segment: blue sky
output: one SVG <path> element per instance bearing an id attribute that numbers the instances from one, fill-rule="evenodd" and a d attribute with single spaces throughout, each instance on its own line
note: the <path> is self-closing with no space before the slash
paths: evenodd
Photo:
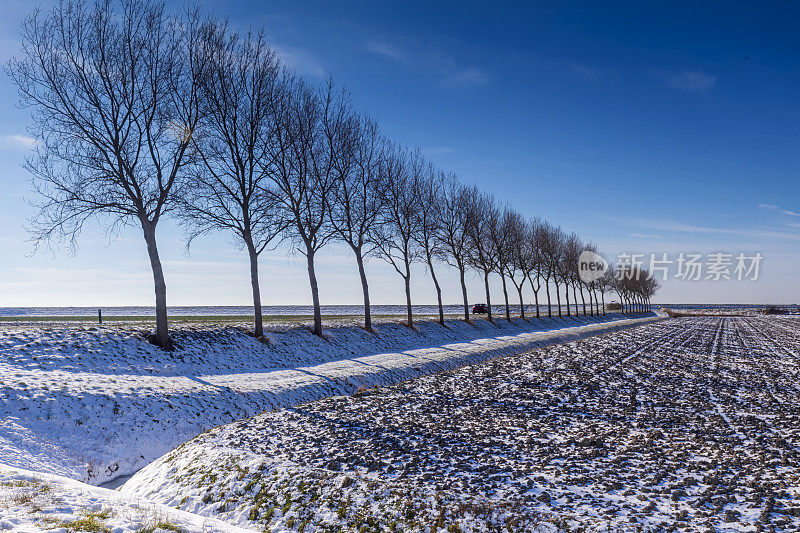
<path id="1" fill-rule="evenodd" d="M 800 3 L 586 3 L 351 2 L 206 0 L 201 6 L 239 26 L 264 25 L 285 61 L 313 81 L 330 75 L 351 89 L 355 103 L 376 117 L 389 136 L 408 145 L 420 145 L 440 167 L 456 171 L 465 182 L 475 183 L 528 215 L 538 215 L 597 243 L 611 257 L 622 251 L 645 253 L 714 252 L 763 253 L 759 282 L 666 281 L 658 300 L 673 302 L 799 302 L 796 265 L 800 264 L 800 126 Z M 15 108 L 16 91 L 5 75 L 0 77 L 0 306 L 151 304 L 152 287 L 143 240 L 134 229 L 110 240 L 94 227 L 83 234 L 77 256 L 31 253 L 22 224 L 31 211 L 23 199 L 31 196 L 27 174 L 20 166 L 29 148 L 26 111 Z M 171 305 L 249 304 L 247 260 L 224 236 L 202 240 L 186 255 L 181 230 L 168 221 L 159 230 Z M 262 260 L 264 302 L 270 304 L 310 303 L 302 256 L 290 257 L 282 248 Z M 319 264 L 322 303 L 360 303 L 360 288 L 353 260 L 344 248 L 323 249 Z M 377 259 L 368 266 L 375 303 L 400 303 L 403 299 L 401 278 Z M 30 8 L 29 2 L 2 0 L 4 16 L 0 24 L 0 54 L 4 61 L 16 50 L 19 21 Z M 416 269 L 412 295 L 419 304 L 436 300 L 423 268 Z M 446 272 L 445 301 L 460 300 L 455 272 Z M 469 290 L 478 296 L 481 281 L 473 279 Z"/>

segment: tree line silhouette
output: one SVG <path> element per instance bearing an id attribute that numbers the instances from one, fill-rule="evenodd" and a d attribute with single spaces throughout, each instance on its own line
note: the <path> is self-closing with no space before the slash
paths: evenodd
<path id="1" fill-rule="evenodd" d="M 428 161 L 420 150 L 399 145 L 383 135 L 375 119 L 355 108 L 347 91 L 333 83 L 311 84 L 283 65 L 261 29 L 241 32 L 195 8 L 174 12 L 154 0 L 61 0 L 48 12 L 35 11 L 23 22 L 21 53 L 10 61 L 7 69 L 19 89 L 23 105 L 31 108 L 37 148 L 26 164 L 39 198 L 29 228 L 37 244 L 67 243 L 73 249 L 85 221 L 98 216 L 110 233 L 127 225 L 141 228 L 154 278 L 156 317 L 155 345 L 170 346 L 165 280 L 158 249 L 157 226 L 165 217 L 174 217 L 186 228 L 189 243 L 200 235 L 221 231 L 230 233 L 248 254 L 255 316 L 254 335 L 263 336 L 259 256 L 286 241 L 306 259 L 316 335 L 323 333 L 315 259 L 325 245 L 338 241 L 352 250 L 362 285 L 365 329 L 371 330 L 370 291 L 364 263 L 372 257 L 386 261 L 404 282 L 408 326 L 413 326 L 411 289 L 412 263 L 424 263 L 437 292 L 439 322 L 445 320 L 438 267 L 445 263 L 459 271 L 464 320 L 471 319 L 465 275 L 472 270 L 483 278 L 489 320 L 493 320 L 489 278 L 500 276 L 506 320 L 511 318 L 509 294 L 513 287 L 524 319 L 526 286 L 532 291 L 537 319 L 546 300 L 547 316 L 562 315 L 562 295 L 568 316 L 581 310 L 583 315 L 605 314 L 605 293 L 616 291 L 628 312 L 646 311 L 658 285 L 641 269 L 619 281 L 610 273 L 590 283 L 582 282 L 577 269 L 578 256 L 597 247 L 539 218 L 528 218 Z"/>

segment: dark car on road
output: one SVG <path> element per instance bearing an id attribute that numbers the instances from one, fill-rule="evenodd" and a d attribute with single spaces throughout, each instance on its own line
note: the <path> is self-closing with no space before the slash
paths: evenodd
<path id="1" fill-rule="evenodd" d="M 480 304 L 475 304 L 472 309 L 472 313 L 475 314 L 488 314 L 488 308 L 486 304 L 478 303 Z"/>

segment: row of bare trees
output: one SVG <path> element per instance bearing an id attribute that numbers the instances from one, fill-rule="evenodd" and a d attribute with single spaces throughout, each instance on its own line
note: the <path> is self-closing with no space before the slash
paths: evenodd
<path id="1" fill-rule="evenodd" d="M 650 311 L 652 306 L 651 301 L 652 297 L 656 294 L 659 288 L 659 282 L 646 271 L 637 267 L 627 269 L 623 269 L 614 275 L 610 275 L 609 283 L 611 288 L 618 294 L 623 312 L 637 313 Z"/>
<path id="2" fill-rule="evenodd" d="M 37 148 L 27 165 L 41 199 L 30 229 L 41 244 L 65 239 L 72 246 L 88 218 L 100 216 L 111 233 L 128 224 L 142 229 L 154 277 L 156 312 L 155 344 L 169 346 L 165 282 L 156 239 L 157 223 L 171 215 L 186 227 L 190 242 L 200 234 L 228 231 L 248 254 L 255 316 L 254 335 L 263 335 L 259 256 L 286 241 L 306 260 L 314 313 L 314 333 L 322 334 L 322 321 L 315 262 L 318 251 L 331 242 L 340 242 L 352 250 L 362 284 L 365 328 L 371 331 L 370 292 L 364 263 L 373 256 L 385 260 L 404 281 L 408 326 L 413 326 L 411 290 L 412 264 L 424 263 L 436 289 L 441 322 L 444 316 L 438 268 L 445 262 L 459 271 L 465 320 L 470 320 L 466 276 L 471 270 L 482 275 L 491 320 L 490 278 L 501 277 L 506 318 L 510 318 L 509 283 L 516 290 L 523 318 L 525 286 L 532 288 L 538 318 L 540 299 L 547 301 L 547 316 L 553 316 L 553 295 L 559 317 L 564 295 L 567 316 L 578 311 L 578 294 L 584 315 L 602 313 L 605 292 L 614 288 L 630 308 L 643 306 L 649 296 L 640 289 L 641 279 L 623 286 L 604 279 L 587 284 L 580 280 L 576 266 L 580 252 L 594 247 L 539 219 L 528 219 L 483 192 L 436 168 L 419 150 L 408 149 L 387 139 L 371 117 L 355 109 L 347 92 L 330 82 L 315 87 L 284 67 L 260 30 L 242 33 L 195 10 L 173 13 L 156 0 L 59 0 L 49 13 L 35 12 L 23 22 L 21 54 L 7 68 L 19 88 L 23 104 L 32 108 Z"/>

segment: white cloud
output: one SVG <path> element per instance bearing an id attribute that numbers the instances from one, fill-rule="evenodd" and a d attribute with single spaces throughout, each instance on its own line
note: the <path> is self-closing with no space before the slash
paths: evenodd
<path id="1" fill-rule="evenodd" d="M 629 237 L 646 239 L 662 239 L 662 236 L 654 234 L 633 233 L 629 233 Z"/>
<path id="2" fill-rule="evenodd" d="M 650 230 L 699 238 L 706 236 L 712 236 L 716 239 L 720 240 L 726 237 L 731 240 L 741 243 L 746 239 L 752 239 L 753 243 L 764 246 L 768 240 L 772 242 L 789 241 L 800 241 L 800 234 L 764 228 L 728 228 L 701 226 L 686 224 L 679 222 L 654 220 L 643 218 L 610 216 L 608 218 L 619 223 L 645 230 Z"/>
<path id="3" fill-rule="evenodd" d="M 485 85 L 489 82 L 488 74 L 482 70 L 474 67 L 458 68 L 450 74 L 444 77 L 440 83 L 441 86 L 455 88 Z"/>
<path id="4" fill-rule="evenodd" d="M 314 55 L 307 51 L 296 47 L 281 45 L 273 46 L 277 51 L 283 63 L 297 72 L 301 74 L 305 74 L 313 76 L 322 77 L 326 76 L 326 71 Z"/>
<path id="5" fill-rule="evenodd" d="M 607 68 L 595 67 L 574 62 L 570 62 L 567 67 L 574 73 L 583 78 L 590 80 L 596 80 L 613 74 L 617 71 L 612 68 Z"/>
<path id="6" fill-rule="evenodd" d="M 800 212 L 793 211 L 791 210 L 783 209 L 778 206 L 770 204 L 765 204 L 761 203 L 763 204 L 758 204 L 758 207 L 764 209 L 775 211 L 786 215 L 796 217 L 800 217 Z"/>
<path id="7" fill-rule="evenodd" d="M 36 144 L 36 140 L 29 136 L 18 134 L 12 134 L 10 135 L 0 135 L 0 148 L 8 149 L 31 150 Z"/>
<path id="8" fill-rule="evenodd" d="M 718 77 L 712 75 L 708 75 L 700 71 L 694 71 L 684 70 L 679 72 L 675 72 L 660 70 L 654 70 L 653 74 L 663 82 L 666 86 L 682 91 L 698 93 L 705 93 L 713 87 Z"/>
<path id="9" fill-rule="evenodd" d="M 425 72 L 436 80 L 435 84 L 441 88 L 464 88 L 485 85 L 489 82 L 489 74 L 484 70 L 473 66 L 463 65 L 452 56 L 443 51 L 441 47 L 413 39 L 395 35 L 388 38 L 375 39 L 366 41 L 364 45 L 366 50 L 370 52 L 400 63 L 408 68 Z"/>
<path id="10" fill-rule="evenodd" d="M 404 56 L 400 48 L 390 43 L 383 41 L 370 41 L 365 44 L 366 49 L 371 52 L 380 55 L 399 61 L 403 61 Z"/>
<path id="11" fill-rule="evenodd" d="M 442 147 L 429 148 L 423 149 L 423 153 L 427 155 L 443 155 L 453 153 L 454 149 L 450 147 L 444 146 Z"/>

